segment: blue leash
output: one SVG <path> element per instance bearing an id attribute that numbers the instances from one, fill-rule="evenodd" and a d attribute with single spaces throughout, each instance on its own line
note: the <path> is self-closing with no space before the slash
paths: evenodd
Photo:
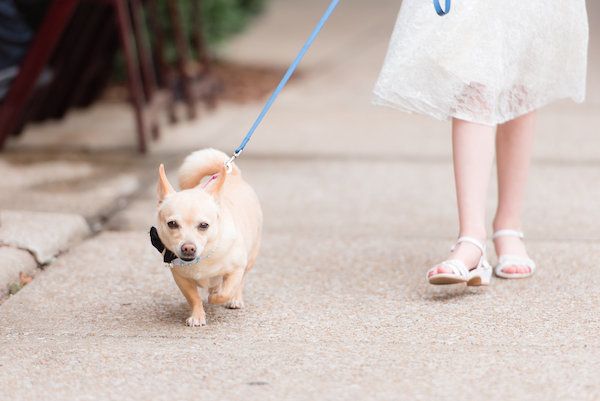
<path id="1" fill-rule="evenodd" d="M 440 0 L 433 0 L 434 7 L 436 12 L 439 16 L 443 16 L 449 13 L 451 8 L 451 0 L 445 0 L 445 10 L 441 7 Z"/>
<path id="2" fill-rule="evenodd" d="M 261 112 L 243 139 L 240 145 L 235 150 L 232 156 L 225 164 L 229 172 L 231 168 L 231 164 L 244 150 L 247 144 L 256 130 L 263 120 L 281 92 L 284 88 L 307 52 L 315 40 L 325 24 L 332 14 L 338 5 L 340 0 L 332 0 L 329 6 L 314 29 L 306 42 L 286 72 L 278 85 L 267 101 Z M 445 0 L 446 4 L 445 12 L 441 7 L 439 0 L 433 0 L 435 9 L 438 15 L 442 16 L 450 12 L 451 0 Z"/>
<path id="3" fill-rule="evenodd" d="M 332 0 L 329 6 L 314 29 L 306 42 L 285 74 L 275 90 L 269 98 L 261 112 L 240 144 L 235 150 L 233 155 L 226 164 L 229 171 L 231 163 L 234 160 L 241 154 L 254 133 L 264 118 L 279 95 L 284 88 L 318 35 L 325 24 L 337 6 L 340 0 Z"/>

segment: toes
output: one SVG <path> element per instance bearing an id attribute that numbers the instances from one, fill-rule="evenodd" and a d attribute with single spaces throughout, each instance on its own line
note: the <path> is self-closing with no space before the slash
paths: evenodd
<path id="1" fill-rule="evenodd" d="M 430 271 L 428 276 L 430 277 L 434 275 L 441 274 L 451 273 L 452 271 L 452 270 L 446 267 L 442 266 L 437 266 Z"/>
<path id="2" fill-rule="evenodd" d="M 526 266 L 510 266 L 502 269 L 502 271 L 508 274 L 527 274 L 531 272 L 531 271 L 530 267 Z"/>
<path id="3" fill-rule="evenodd" d="M 452 269 L 448 268 L 444 266 L 439 266 L 437 270 L 438 270 L 438 274 L 441 274 L 452 273 Z"/>

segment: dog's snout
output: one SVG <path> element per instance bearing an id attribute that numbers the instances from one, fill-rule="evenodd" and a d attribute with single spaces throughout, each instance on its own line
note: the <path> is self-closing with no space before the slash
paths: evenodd
<path id="1" fill-rule="evenodd" d="M 194 256 L 196 252 L 196 247 L 194 244 L 190 243 L 184 243 L 181 247 L 181 251 L 183 255 L 188 256 Z"/>

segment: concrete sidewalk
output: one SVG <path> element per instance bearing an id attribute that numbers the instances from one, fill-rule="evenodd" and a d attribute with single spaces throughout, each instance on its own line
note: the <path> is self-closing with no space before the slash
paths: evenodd
<path id="1" fill-rule="evenodd" d="M 540 266 L 539 274 L 527 281 L 494 280 L 490 288 L 430 287 L 424 280 L 425 269 L 444 255 L 453 238 L 456 225 L 448 124 L 369 105 L 370 90 L 382 60 L 399 2 L 380 0 L 376 8 L 361 0 L 344 1 L 303 65 L 302 78 L 286 91 L 238 164 L 260 196 L 265 214 L 264 249 L 249 279 L 245 310 L 234 311 L 208 306 L 206 328 L 186 328 L 187 305 L 146 237 L 155 206 L 152 168 L 159 161 L 167 161 L 170 174 L 189 151 L 205 146 L 232 149 L 262 105 L 225 106 L 199 122 L 174 128 L 145 161 L 131 167 L 144 188 L 127 208 L 111 217 L 110 230 L 83 242 L 54 262 L 21 291 L 0 305 L 0 399 L 21 400 L 174 400 L 332 400 L 336 399 L 369 400 L 600 400 L 600 277 L 595 273 L 600 255 L 600 135 L 600 5 L 589 3 L 592 28 L 589 101 L 581 106 L 561 102 L 540 112 L 540 132 L 525 217 L 529 250 Z M 287 64 L 324 7 L 322 1 L 276 1 L 253 29 L 226 48 L 224 56 L 246 63 Z M 11 147 L 15 150 L 32 145 L 38 133 L 31 131 Z M 57 131 L 46 136 L 47 144 L 64 134 Z M 496 194 L 491 191 L 488 205 L 492 211 Z"/>

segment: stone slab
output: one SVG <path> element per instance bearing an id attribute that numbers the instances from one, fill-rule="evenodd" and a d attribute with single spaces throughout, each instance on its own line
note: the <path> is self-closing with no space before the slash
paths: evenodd
<path id="1" fill-rule="evenodd" d="M 28 252 L 24 250 L 4 246 L 0 246 L 0 302 L 9 294 L 9 286 L 16 283 L 19 283 L 19 273 L 23 272 L 31 276 L 35 275 L 37 272 L 37 263 L 33 256 Z"/>
<path id="2" fill-rule="evenodd" d="M 90 235 L 90 230 L 84 218 L 75 214 L 48 213 L 28 211 L 12 211 L 2 210 L 0 214 L 0 245 L 8 246 L 26 250 L 32 253 L 39 264 L 46 264 L 50 262 L 59 254 L 67 250 L 71 246 Z"/>

